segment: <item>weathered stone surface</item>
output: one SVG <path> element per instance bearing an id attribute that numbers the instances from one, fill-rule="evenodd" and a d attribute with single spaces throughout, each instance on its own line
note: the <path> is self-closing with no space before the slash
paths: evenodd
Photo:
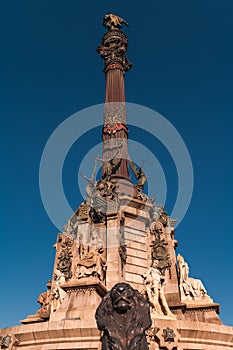
<path id="1" fill-rule="evenodd" d="M 88 349 L 92 349 L 99 350 L 101 345 L 100 340 L 101 333 L 96 326 L 92 328 L 78 320 L 62 320 L 53 322 L 52 321 L 28 325 L 18 326 L 6 328 L 0 330 L 0 340 L 7 335 L 14 336 L 18 341 L 11 350 L 19 349 L 26 350 L 56 349 L 60 350 L 67 349 L 75 349 L 79 350 Z M 211 324 L 200 322 L 173 320 L 157 318 L 152 317 L 152 326 L 157 330 L 156 335 L 161 329 L 161 332 L 168 327 L 179 333 L 178 343 L 179 349 L 196 350 L 228 350 L 233 349 L 233 327 L 222 325 Z M 154 340 L 155 346 L 158 346 L 158 340 L 155 334 Z M 154 348 L 151 345 L 150 349 Z"/>

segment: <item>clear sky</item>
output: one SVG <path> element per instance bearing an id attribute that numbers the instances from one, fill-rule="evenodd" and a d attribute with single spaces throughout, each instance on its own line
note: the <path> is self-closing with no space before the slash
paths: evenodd
<path id="1" fill-rule="evenodd" d="M 133 69 L 126 74 L 126 89 L 127 101 L 149 107 L 166 117 L 180 133 L 190 153 L 194 170 L 194 191 L 190 207 L 184 219 L 177 229 L 176 238 L 179 242 L 178 250 L 189 264 L 191 276 L 201 279 L 213 300 L 220 304 L 221 318 L 225 324 L 233 325 L 232 276 L 233 260 L 232 247 L 233 243 L 231 222 L 233 206 L 232 186 L 233 170 L 232 158 L 233 106 L 232 92 L 233 70 L 232 30 L 233 0 L 217 0 L 163 1 L 151 0 L 141 1 L 79 0 L 22 1 L 12 0 L 2 2 L 0 11 L 1 51 L 1 169 L 1 276 L 0 327 L 17 325 L 19 320 L 38 310 L 37 296 L 46 289 L 47 280 L 51 278 L 54 255 L 54 245 L 58 230 L 49 219 L 41 201 L 39 186 L 39 164 L 44 147 L 53 130 L 69 116 L 84 108 L 104 102 L 105 81 L 102 61 L 95 51 L 105 30 L 101 24 L 103 15 L 110 12 L 118 14 L 129 23 L 130 27 L 124 29 L 130 41 L 127 57 L 134 63 Z M 77 170 L 84 150 L 88 151 L 91 142 L 89 138 L 74 147 L 68 155 L 63 169 L 64 189 L 70 203 L 75 210 L 82 200 L 77 183 Z M 163 168 L 168 185 L 168 198 L 166 204 L 168 212 L 172 209 L 177 189 L 177 176 L 176 171 L 162 145 L 151 140 L 144 135 L 146 144 L 156 156 Z M 129 136 L 143 144 L 143 138 L 131 127 Z M 100 139 L 100 127 L 94 136 Z M 148 181 L 154 181 L 156 193 L 156 178 Z"/>

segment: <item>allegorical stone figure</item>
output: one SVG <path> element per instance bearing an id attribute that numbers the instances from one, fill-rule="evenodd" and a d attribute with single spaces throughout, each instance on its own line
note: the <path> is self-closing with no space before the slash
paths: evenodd
<path id="1" fill-rule="evenodd" d="M 177 257 L 178 267 L 179 283 L 182 284 L 186 281 L 188 280 L 189 276 L 189 268 L 187 262 L 185 262 L 183 257 L 182 257 L 179 253 Z"/>
<path id="2" fill-rule="evenodd" d="M 146 340 L 145 331 L 150 328 L 151 324 L 150 311 L 149 304 L 138 291 L 134 289 L 127 283 L 117 283 L 105 296 L 98 307 L 96 313 L 96 321 L 99 330 L 103 331 L 102 344 L 102 350 L 148 350 L 148 345 Z"/>
<path id="3" fill-rule="evenodd" d="M 179 253 L 177 257 L 178 267 L 179 286 L 180 288 L 181 300 L 194 300 L 209 299 L 212 301 L 208 295 L 206 290 L 201 280 L 189 277 L 189 268 L 187 263 L 185 262 L 183 257 L 182 257 Z"/>
<path id="4" fill-rule="evenodd" d="M 98 278 L 101 280 L 105 280 L 106 260 L 103 254 L 104 254 L 103 241 L 98 237 L 96 233 L 92 233 L 91 240 L 89 247 L 89 250 L 77 264 L 76 277 L 79 279 L 84 277 L 88 277 L 93 276 Z"/>
<path id="5" fill-rule="evenodd" d="M 90 179 L 81 172 L 80 175 L 81 176 L 88 182 L 86 188 L 86 193 L 87 195 L 86 202 L 89 206 L 91 204 L 91 200 L 94 189 L 95 178 L 97 169 L 96 161 L 95 160 L 94 168 Z"/>
<path id="6" fill-rule="evenodd" d="M 54 288 L 53 288 L 51 293 L 52 301 L 51 308 L 51 312 L 56 312 L 54 311 L 58 310 L 64 299 L 66 295 L 66 292 L 59 286 L 66 283 L 65 275 L 60 270 L 56 270 L 54 275 L 54 279 L 55 283 Z"/>
<path id="7" fill-rule="evenodd" d="M 48 319 L 50 315 L 51 311 L 51 303 L 52 299 L 51 292 L 51 281 L 49 280 L 47 284 L 47 291 L 40 294 L 37 301 L 41 306 L 37 313 L 38 316 L 43 319 Z"/>
<path id="8" fill-rule="evenodd" d="M 145 161 L 143 161 L 141 166 L 140 166 L 138 170 L 135 165 L 132 161 L 129 161 L 130 166 L 137 180 L 138 180 L 136 186 L 139 193 L 141 193 L 146 183 L 147 179 L 147 177 L 144 172 L 142 168 L 143 165 Z"/>
<path id="9" fill-rule="evenodd" d="M 143 277 L 145 287 L 145 291 L 152 309 L 152 313 L 153 313 L 175 317 L 175 316 L 170 310 L 165 297 L 163 290 L 163 286 L 164 278 L 161 274 L 157 267 L 157 263 L 158 262 L 154 261 L 151 266 L 142 277 Z"/>

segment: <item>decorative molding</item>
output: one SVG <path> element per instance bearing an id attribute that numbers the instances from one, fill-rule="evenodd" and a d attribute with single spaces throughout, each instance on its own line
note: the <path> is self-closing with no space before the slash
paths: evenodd
<path id="1" fill-rule="evenodd" d="M 188 306 L 186 305 L 185 313 L 190 313 L 203 312 L 203 313 L 215 311 L 218 315 L 219 313 L 219 304 L 214 305 L 216 306 L 208 306 L 210 307 L 206 306 Z"/>
<path id="2" fill-rule="evenodd" d="M 81 293 L 85 294 L 86 292 L 90 292 L 95 291 L 95 288 L 93 287 L 87 287 L 83 288 L 77 287 L 72 287 L 74 288 L 70 288 L 65 291 L 69 294 L 70 293 L 77 293 L 75 294 Z"/>
<path id="3" fill-rule="evenodd" d="M 104 297 L 107 292 L 107 290 L 105 286 L 98 278 L 94 277 L 93 278 L 81 279 L 74 283 L 70 283 L 60 286 L 68 293 L 78 293 L 76 294 L 83 292 L 85 293 L 85 290 L 89 290 L 90 292 L 95 291 L 102 297 Z"/>

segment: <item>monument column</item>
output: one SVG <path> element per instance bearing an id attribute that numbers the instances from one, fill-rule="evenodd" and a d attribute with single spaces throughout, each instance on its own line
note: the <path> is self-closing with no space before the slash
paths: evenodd
<path id="1" fill-rule="evenodd" d="M 106 79 L 106 92 L 105 99 L 104 124 L 102 132 L 103 148 L 103 163 L 112 162 L 114 168 L 115 164 L 114 174 L 120 177 L 129 179 L 128 166 L 128 149 L 127 145 L 128 133 L 128 129 L 126 123 L 125 92 L 124 79 L 125 72 L 132 68 L 132 64 L 126 59 L 126 53 L 128 45 L 128 40 L 125 34 L 120 30 L 122 25 L 122 24 L 129 25 L 121 18 L 112 14 L 108 14 L 104 16 L 103 24 L 109 31 L 103 35 L 101 45 L 98 46 L 97 51 L 104 60 L 104 71 Z M 103 165 L 102 175 L 104 176 L 105 170 Z"/>

